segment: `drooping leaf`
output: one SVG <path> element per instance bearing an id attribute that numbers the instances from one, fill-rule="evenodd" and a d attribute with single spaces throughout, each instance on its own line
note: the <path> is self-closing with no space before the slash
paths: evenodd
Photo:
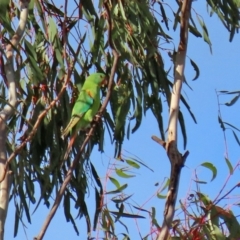
<path id="1" fill-rule="evenodd" d="M 238 221 L 236 217 L 231 210 L 226 210 L 222 209 L 220 217 L 225 220 L 223 221 L 225 222 L 229 232 L 229 238 L 236 239 L 240 238 L 240 226 Z"/>
<path id="2" fill-rule="evenodd" d="M 134 161 L 128 159 L 124 160 L 128 163 L 127 164 L 134 168 L 139 169 L 140 167 L 141 166 Z"/>
<path id="3" fill-rule="evenodd" d="M 64 196 L 63 207 L 64 205 L 64 212 L 67 223 L 68 222 L 70 221 L 71 212 L 70 214 L 70 196 L 67 192 Z"/>
<path id="4" fill-rule="evenodd" d="M 217 174 L 217 169 L 212 163 L 208 162 L 205 162 L 200 165 L 202 166 L 210 170 L 211 170 L 212 174 L 212 178 L 211 181 L 212 181 L 216 178 Z"/>
<path id="5" fill-rule="evenodd" d="M 208 196 L 200 192 L 196 192 L 197 195 L 199 199 L 203 202 L 205 206 L 209 206 L 207 205 L 211 204 L 211 201 Z"/>
<path id="6" fill-rule="evenodd" d="M 15 211 L 15 215 L 14 228 L 14 237 L 16 237 L 18 232 L 19 223 L 20 217 L 20 212 L 19 207 L 17 202 L 15 206 L 16 207 Z"/>
<path id="7" fill-rule="evenodd" d="M 229 169 L 229 172 L 232 176 L 233 172 L 233 168 L 231 163 L 229 159 L 225 157 L 225 160 L 227 165 Z"/>
<path id="8" fill-rule="evenodd" d="M 233 134 L 235 139 L 237 142 L 240 147 L 240 141 L 237 135 L 233 130 L 232 132 Z"/>
<path id="9" fill-rule="evenodd" d="M 122 169 L 124 168 L 120 169 L 116 168 L 116 170 L 115 171 L 118 176 L 125 178 L 130 178 L 135 177 L 135 175 L 131 175 L 126 173 L 126 170 Z"/>
<path id="10" fill-rule="evenodd" d="M 198 21 L 202 28 L 204 41 L 207 43 L 208 43 L 210 50 L 211 54 L 212 52 L 212 46 L 209 36 L 207 28 L 204 21 L 198 16 L 200 15 L 197 15 L 197 17 Z"/>
<path id="11" fill-rule="evenodd" d="M 93 230 L 96 231 L 98 220 L 100 214 L 102 209 L 102 194 L 99 193 L 96 187 L 95 189 L 95 201 L 96 207 L 95 211 L 94 218 Z"/>
<path id="12" fill-rule="evenodd" d="M 166 14 L 162 3 L 160 2 L 158 2 L 160 6 L 160 10 L 162 15 L 163 20 L 167 29 L 169 30 L 168 21 L 167 15 Z"/>
<path id="13" fill-rule="evenodd" d="M 114 194 L 122 192 L 123 190 L 127 188 L 128 184 L 125 184 L 121 186 L 115 190 L 106 192 L 106 194 Z"/>
<path id="14" fill-rule="evenodd" d="M 197 79 L 199 77 L 200 73 L 200 71 L 196 63 L 191 59 L 190 58 L 190 62 L 196 72 L 196 74 L 194 78 L 192 79 L 193 81 Z"/>
<path id="15" fill-rule="evenodd" d="M 132 197 L 132 195 L 130 195 L 124 198 L 120 197 L 122 198 L 116 197 L 115 197 L 111 199 L 114 203 L 119 203 L 117 204 L 122 203 L 126 201 Z"/>
<path id="16" fill-rule="evenodd" d="M 235 104 L 236 103 L 240 96 L 240 94 L 239 94 L 233 98 L 230 102 L 225 103 L 226 106 L 231 106 Z"/>
<path id="17" fill-rule="evenodd" d="M 179 115 L 178 118 L 179 122 L 183 137 L 183 143 L 184 149 L 186 149 L 187 141 L 187 137 L 186 130 L 185 126 L 184 119 L 183 115 L 181 111 L 179 111 Z"/>
<path id="18" fill-rule="evenodd" d="M 227 125 L 236 130 L 240 132 L 240 129 L 229 123 L 225 122 L 223 122 L 223 124 Z"/>
<path id="19" fill-rule="evenodd" d="M 220 126 L 223 130 L 224 132 L 226 130 L 223 122 L 220 116 L 218 116 L 218 121 L 220 124 Z"/>
<path id="20" fill-rule="evenodd" d="M 25 195 L 21 186 L 18 187 L 19 194 L 21 201 L 23 207 L 27 218 L 28 222 L 31 223 L 31 219 L 29 211 L 29 208 L 26 201 Z"/>
<path id="21" fill-rule="evenodd" d="M 109 177 L 109 180 L 118 188 L 120 188 L 120 184 L 115 178 Z"/>

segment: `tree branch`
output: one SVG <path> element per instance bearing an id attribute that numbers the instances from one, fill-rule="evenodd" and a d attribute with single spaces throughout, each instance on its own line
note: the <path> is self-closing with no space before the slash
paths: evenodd
<path id="1" fill-rule="evenodd" d="M 177 146 L 177 129 L 179 109 L 179 105 L 181 93 L 182 84 L 184 79 L 184 72 L 186 55 L 188 39 L 188 27 L 191 8 L 192 0 L 183 0 L 182 4 L 180 22 L 180 41 L 176 57 L 174 69 L 174 83 L 171 98 L 169 118 L 168 129 L 168 139 L 166 143 L 160 139 L 154 136 L 152 138 L 165 148 L 166 151 L 171 164 L 170 182 L 165 204 L 163 225 L 160 233 L 157 240 L 167 240 L 169 236 L 169 230 L 171 227 L 174 215 L 180 177 L 181 170 L 184 164 L 189 153 L 188 151 L 183 155 L 178 151 Z"/>
<path id="2" fill-rule="evenodd" d="M 93 125 L 89 131 L 86 138 L 85 139 L 74 160 L 69 168 L 62 185 L 60 189 L 57 194 L 56 198 L 52 207 L 48 215 L 38 236 L 33 239 L 35 240 L 42 240 L 51 221 L 54 216 L 61 201 L 66 188 L 70 181 L 72 177 L 72 174 L 78 163 L 80 158 L 95 129 L 96 125 L 97 124 L 93 124 Z M 108 21 L 108 40 L 110 47 L 111 47 L 114 58 L 113 65 L 111 69 L 111 72 L 108 85 L 108 91 L 105 100 L 100 109 L 98 113 L 99 116 L 101 117 L 106 108 L 111 96 L 113 83 L 114 79 L 114 75 L 116 71 L 117 63 L 118 63 L 119 55 L 113 44 L 112 39 L 112 22 L 109 8 L 107 4 L 107 1 L 104 1 L 104 6 L 106 10 L 108 17 L 107 15 Z"/>
<path id="3" fill-rule="evenodd" d="M 19 24 L 17 29 L 10 42 L 6 47 L 6 57 L 5 72 L 8 84 L 8 89 L 9 95 L 8 104 L 6 104 L 4 108 L 0 113 L 0 173 L 4 175 L 3 179 L 0 183 L 0 240 L 4 239 L 4 229 L 5 221 L 7 213 L 10 189 L 12 180 L 11 174 L 5 166 L 7 161 L 6 145 L 7 139 L 7 132 L 6 121 L 14 114 L 14 110 L 16 106 L 17 99 L 16 92 L 16 83 L 14 71 L 13 60 L 13 55 L 14 49 L 18 47 L 19 42 L 23 35 L 25 30 L 28 14 L 28 10 L 29 0 L 20 0 L 20 6 L 21 10 Z"/>

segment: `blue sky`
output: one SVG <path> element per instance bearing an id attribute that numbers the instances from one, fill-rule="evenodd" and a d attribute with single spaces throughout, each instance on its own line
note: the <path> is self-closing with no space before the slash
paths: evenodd
<path id="1" fill-rule="evenodd" d="M 187 58 L 186 75 L 187 80 L 193 90 L 192 92 L 185 84 L 183 88 L 185 95 L 197 120 L 197 124 L 195 124 L 183 106 L 182 109 L 184 114 L 188 140 L 187 149 L 190 153 L 185 166 L 182 171 L 181 180 L 179 191 L 179 199 L 185 199 L 188 193 L 196 190 L 195 184 L 192 182 L 194 170 L 197 169 L 199 179 L 210 182 L 211 176 L 211 172 L 203 167 L 197 167 L 202 163 L 207 161 L 211 162 L 217 167 L 218 173 L 216 178 L 213 182 L 199 186 L 202 192 L 209 195 L 210 198 L 214 199 L 223 185 L 229 173 L 224 158 L 226 155 L 226 149 L 222 130 L 219 125 L 218 120 L 218 108 L 216 90 L 239 90 L 240 86 L 239 81 L 240 74 L 239 61 L 240 52 L 239 43 L 239 35 L 235 35 L 233 42 L 229 43 L 229 34 L 220 21 L 217 16 L 209 17 L 206 11 L 206 4 L 202 1 L 193 1 L 193 8 L 202 15 L 208 28 L 214 54 L 210 54 L 209 47 L 202 39 L 189 35 L 189 42 L 187 55 L 196 62 L 200 70 L 200 78 L 193 82 L 191 80 L 195 74 Z M 170 165 L 164 149 L 151 140 L 151 135 L 158 135 L 157 123 L 149 112 L 144 119 L 143 123 L 140 129 L 124 142 L 123 148 L 127 155 L 131 155 L 126 151 L 136 155 L 150 167 L 155 170 L 152 172 L 142 166 L 140 170 L 134 170 L 136 177 L 129 180 L 117 178 L 123 184 L 128 182 L 129 186 L 126 191 L 127 194 L 134 194 L 132 199 L 145 209 L 150 211 L 152 206 L 156 207 L 159 224 L 161 224 L 162 214 L 164 207 L 164 201 L 155 197 L 151 198 L 156 192 L 159 187 L 169 175 Z M 86 228 L 83 220 L 76 220 L 80 233 L 80 237 L 77 237 L 72 227 L 71 223 L 66 223 L 61 204 L 46 234 L 44 239 L 86 239 Z M 31 239 L 38 234 L 49 211 L 42 204 L 32 217 L 32 223 L 30 226 L 25 219 L 26 228 L 26 236 L 20 223 L 17 239 Z M 105 152 L 102 154 L 96 152 L 92 155 L 91 160 L 97 168 L 104 185 L 105 181 L 104 178 L 108 167 L 109 159 L 113 163 L 114 149 L 106 139 L 105 146 Z M 238 111 L 240 102 L 238 102 L 232 107 L 221 106 L 221 111 L 223 119 L 234 125 L 239 126 L 239 115 Z M 239 160 L 239 147 L 233 137 L 231 132 L 227 133 L 227 142 L 229 158 L 234 166 Z M 13 202 L 11 200 L 9 207 L 6 226 L 5 239 L 13 239 L 14 216 L 15 212 Z M 140 213 L 147 218 L 144 220 L 137 220 L 142 236 L 145 236 L 150 230 L 150 220 L 146 213 Z M 140 239 L 135 220 L 125 220 L 129 228 L 131 239 Z M 225 192 L 237 183 L 238 169 L 227 186 Z M 92 214 L 95 208 L 94 201 L 94 190 L 87 197 L 93 206 Z M 179 151 L 184 153 L 181 134 L 179 131 Z M 232 96 L 222 96 L 219 103 L 224 103 L 230 100 Z M 179 37 L 178 30 L 174 35 L 176 36 L 175 41 L 177 48 Z M 108 181 L 108 190 L 114 189 L 114 186 Z M 158 187 L 153 185 L 158 182 Z M 123 232 L 120 227 L 118 232 Z M 231 203 L 226 200 L 225 204 Z M 137 213 L 136 209 L 133 213 Z M 93 233 L 93 237 L 97 236 Z"/>

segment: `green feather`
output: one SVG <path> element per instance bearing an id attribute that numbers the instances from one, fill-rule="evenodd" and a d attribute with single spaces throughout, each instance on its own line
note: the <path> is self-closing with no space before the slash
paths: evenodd
<path id="1" fill-rule="evenodd" d="M 66 137 L 69 132 L 75 127 L 75 131 L 78 131 L 84 129 L 88 127 L 92 121 L 98 110 L 100 105 L 100 89 L 101 85 L 105 79 L 105 75 L 101 73 L 95 73 L 87 77 L 76 101 L 73 108 L 71 118 L 69 123 L 66 128 L 62 131 L 62 138 Z"/>

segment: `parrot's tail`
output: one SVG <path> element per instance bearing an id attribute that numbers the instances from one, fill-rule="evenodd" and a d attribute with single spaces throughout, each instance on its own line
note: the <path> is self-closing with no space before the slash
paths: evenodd
<path id="1" fill-rule="evenodd" d="M 66 151 L 64 155 L 63 162 L 65 162 L 66 161 L 68 157 L 72 147 L 77 135 L 77 132 L 75 132 L 72 136 L 68 144 L 67 150 Z"/>

